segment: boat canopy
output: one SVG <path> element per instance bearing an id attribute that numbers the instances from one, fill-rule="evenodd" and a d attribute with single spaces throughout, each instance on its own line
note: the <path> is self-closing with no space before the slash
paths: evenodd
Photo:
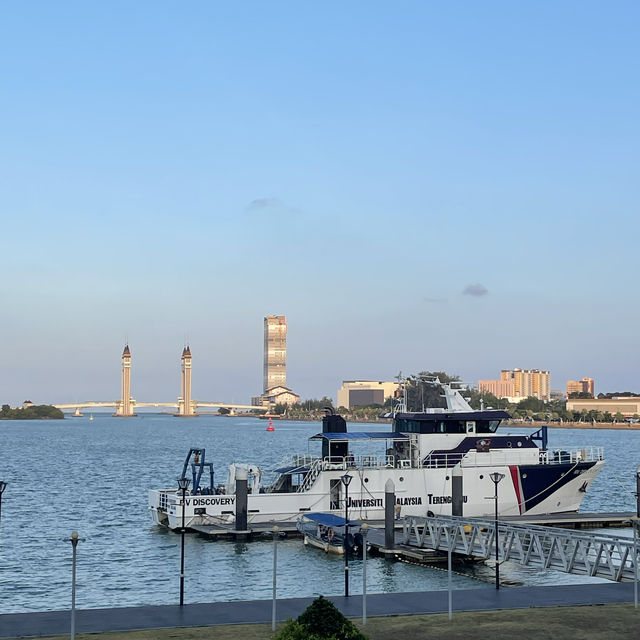
<path id="1" fill-rule="evenodd" d="M 345 518 L 333 514 L 327 513 L 312 512 L 304 514 L 303 518 L 325 526 L 334 527 L 345 526 Z M 360 523 L 353 520 L 349 520 L 349 526 L 359 525 Z"/>
<path id="2" fill-rule="evenodd" d="M 380 439 L 393 440 L 407 440 L 408 436 L 398 432 L 344 432 L 340 433 L 331 432 L 327 433 L 319 433 L 311 437 L 310 440 L 322 440 L 335 441 L 370 440 Z"/>

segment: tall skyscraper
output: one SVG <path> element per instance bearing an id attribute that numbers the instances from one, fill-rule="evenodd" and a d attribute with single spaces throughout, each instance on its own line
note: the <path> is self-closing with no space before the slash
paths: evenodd
<path id="1" fill-rule="evenodd" d="M 121 399 L 117 406 L 115 416 L 122 417 L 131 417 L 135 415 L 132 408 L 131 387 L 131 353 L 128 345 L 125 345 L 122 355 Z"/>
<path id="2" fill-rule="evenodd" d="M 264 353 L 263 376 L 263 394 L 275 387 L 286 387 L 286 347 L 287 325 L 285 316 L 266 316 L 264 319 Z"/>

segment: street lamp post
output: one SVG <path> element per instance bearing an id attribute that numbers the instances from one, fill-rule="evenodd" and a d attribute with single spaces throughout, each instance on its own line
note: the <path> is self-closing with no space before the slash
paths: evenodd
<path id="1" fill-rule="evenodd" d="M 634 545 L 633 543 L 634 565 L 634 607 L 638 609 L 638 567 L 637 565 L 638 561 L 637 546 L 638 528 L 639 524 L 638 520 L 640 517 L 640 465 L 636 471 L 636 517 L 633 523 Z"/>
<path id="2" fill-rule="evenodd" d="M 1 515 L 2 499 L 2 495 L 7 486 L 7 483 L 3 481 L 0 481 L 0 522 L 1 520 Z"/>
<path id="3" fill-rule="evenodd" d="M 499 568 L 499 547 L 498 514 L 498 483 L 506 476 L 503 474 L 498 472 L 490 473 L 490 477 L 494 484 L 495 492 L 494 491 L 495 513 L 495 548 L 496 570 L 496 589 L 500 589 Z"/>
<path id="4" fill-rule="evenodd" d="M 345 524 L 343 541 L 344 557 L 345 562 L 344 566 L 345 576 L 345 597 L 349 597 L 349 577 L 348 554 L 348 500 L 348 487 L 353 477 L 346 473 L 340 477 L 345 489 Z"/>
<path id="5" fill-rule="evenodd" d="M 72 543 L 73 552 L 72 559 L 72 593 L 71 616 L 71 625 L 70 636 L 71 640 L 75 640 L 75 605 L 76 583 L 76 569 L 77 547 L 79 541 L 85 541 L 79 537 L 78 531 L 73 531 L 70 538 L 65 538 L 64 541 Z"/>
<path id="6" fill-rule="evenodd" d="M 366 625 L 366 615 L 367 611 L 366 606 L 367 584 L 367 576 L 366 572 L 367 566 L 367 537 L 369 525 L 366 522 L 362 524 L 361 530 L 363 543 L 363 591 L 362 602 L 363 608 L 362 619 L 363 625 Z"/>
<path id="7" fill-rule="evenodd" d="M 448 552 L 448 616 L 449 620 L 452 620 L 452 554 L 454 537 L 455 529 L 452 527 L 447 527 L 447 532 L 449 537 Z"/>
<path id="8" fill-rule="evenodd" d="M 182 493 L 182 512 L 181 535 L 181 558 L 180 581 L 180 606 L 183 606 L 184 602 L 184 583 L 185 571 L 184 567 L 185 563 L 185 512 L 186 492 L 189 485 L 189 479 L 185 477 L 178 478 L 178 486 Z"/>
<path id="9" fill-rule="evenodd" d="M 276 631 L 276 605 L 277 583 L 277 545 L 279 534 L 279 528 L 277 524 L 273 528 L 274 555 L 273 566 L 273 582 L 272 605 L 272 631 Z"/>

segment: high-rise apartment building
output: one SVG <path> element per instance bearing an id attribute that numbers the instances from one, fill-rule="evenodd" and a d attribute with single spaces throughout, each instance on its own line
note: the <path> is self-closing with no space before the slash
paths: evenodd
<path id="1" fill-rule="evenodd" d="M 286 349 L 287 325 L 285 316 L 266 316 L 264 319 L 264 353 L 263 376 L 263 394 L 275 387 L 286 387 Z"/>
<path id="2" fill-rule="evenodd" d="M 478 391 L 481 393 L 485 392 L 490 393 L 499 398 L 511 398 L 515 396 L 514 385 L 513 381 L 495 380 L 479 380 L 478 385 Z"/>
<path id="3" fill-rule="evenodd" d="M 587 393 L 594 397 L 595 386 L 594 379 L 587 377 L 585 377 L 578 381 L 571 380 L 567 381 L 566 386 L 566 391 L 567 397 L 573 393 Z"/>
<path id="4" fill-rule="evenodd" d="M 510 370 L 501 370 L 501 381 L 509 382 L 513 382 L 514 388 L 514 397 L 521 398 L 534 397 L 546 401 L 550 401 L 550 371 L 536 369 L 528 370 L 517 368 Z"/>

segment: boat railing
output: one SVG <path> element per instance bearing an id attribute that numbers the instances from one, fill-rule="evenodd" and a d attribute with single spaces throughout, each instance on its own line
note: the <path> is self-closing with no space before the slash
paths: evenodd
<path id="1" fill-rule="evenodd" d="M 338 456 L 326 457 L 322 460 L 322 470 L 345 470 L 349 468 L 357 468 L 370 469 L 386 467 L 389 468 L 400 467 L 405 468 L 411 466 L 411 460 L 398 460 L 396 456 L 392 455 L 350 455 L 342 457 Z"/>
<path id="2" fill-rule="evenodd" d="M 302 469 L 309 467 L 316 461 L 321 459 L 317 456 L 302 454 L 292 454 L 286 456 L 277 463 L 276 468 L 294 467 L 298 467 Z"/>
<path id="3" fill-rule="evenodd" d="M 531 449 L 515 450 L 491 450 L 482 452 L 472 451 L 461 453 L 432 452 L 423 461 L 423 468 L 450 468 L 457 465 L 478 467 L 502 465 L 516 465 L 537 463 L 550 465 L 571 463 L 576 464 L 582 462 L 594 462 L 604 459 L 604 447 L 584 447 L 580 448 L 545 451 L 539 451 L 537 460 Z"/>
<path id="4" fill-rule="evenodd" d="M 163 510 L 166 511 L 167 509 L 167 505 L 168 501 L 167 500 L 168 492 L 164 491 L 160 491 L 159 493 L 158 508 Z"/>
<path id="5" fill-rule="evenodd" d="M 546 464 L 577 463 L 580 462 L 594 462 L 604 460 L 604 447 L 591 446 L 591 447 L 574 448 L 558 450 L 540 451 L 540 464 Z"/>

